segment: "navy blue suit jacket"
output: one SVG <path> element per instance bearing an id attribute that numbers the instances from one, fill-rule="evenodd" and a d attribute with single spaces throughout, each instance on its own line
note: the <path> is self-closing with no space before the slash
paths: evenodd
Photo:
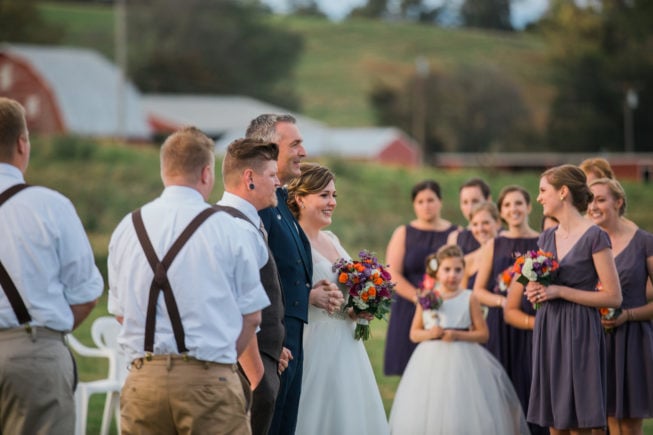
<path id="1" fill-rule="evenodd" d="M 277 188 L 278 206 L 261 210 L 259 214 L 268 234 L 268 243 L 276 261 L 285 301 L 285 316 L 299 319 L 306 323 L 308 315 L 309 294 L 312 286 L 312 260 L 310 244 L 306 236 L 287 206 L 287 193 L 285 188 Z"/>

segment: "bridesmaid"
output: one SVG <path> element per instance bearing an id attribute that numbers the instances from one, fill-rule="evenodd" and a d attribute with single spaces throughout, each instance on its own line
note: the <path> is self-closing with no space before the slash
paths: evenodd
<path id="1" fill-rule="evenodd" d="M 479 178 L 472 178 L 461 185 L 459 192 L 459 205 L 461 213 L 468 222 L 467 228 L 460 228 L 449 235 L 447 244 L 455 244 L 461 247 L 465 255 L 479 249 L 482 243 L 474 235 L 471 228 L 471 213 L 474 207 L 479 203 L 491 201 L 491 195 L 490 186 L 483 180 Z"/>
<path id="2" fill-rule="evenodd" d="M 440 185 L 434 180 L 426 180 L 414 185 L 411 194 L 413 207 L 416 218 L 408 224 L 396 228 L 388 244 L 385 259 L 389 266 L 389 271 L 397 285 L 390 315 L 385 350 L 384 375 L 402 375 L 416 345 L 409 340 L 409 331 L 414 314 L 418 287 L 425 273 L 425 260 L 428 255 L 436 251 L 446 243 L 448 235 L 457 227 L 441 217 L 442 199 Z"/>
<path id="3" fill-rule="evenodd" d="M 605 334 L 607 358 L 607 412 L 610 435 L 631 434 L 642 434 L 643 419 L 653 417 L 653 328 L 650 321 L 653 317 L 653 302 L 647 302 L 647 282 L 653 281 L 653 235 L 638 228 L 623 217 L 626 207 L 626 195 L 619 182 L 602 177 L 590 183 L 590 189 L 595 197 L 589 207 L 588 216 L 599 226 L 607 232 L 610 238 L 623 294 L 622 313 L 614 320 L 604 320 L 603 325 L 611 330 Z M 648 294 L 648 300 L 653 299 L 653 294 Z"/>
<path id="4" fill-rule="evenodd" d="M 481 303 L 489 307 L 487 318 L 490 337 L 486 347 L 501 363 L 511 379 L 525 413 L 527 409 L 531 380 L 531 369 L 529 354 L 531 350 L 531 332 L 515 328 L 505 323 L 503 310 L 506 303 L 509 280 L 503 287 L 497 278 L 508 268 L 512 268 L 516 254 L 521 254 L 537 248 L 538 232 L 530 227 L 528 219 L 532 209 L 530 194 L 520 186 L 510 185 L 501 190 L 498 200 L 498 207 L 501 217 L 508 227 L 499 236 L 484 245 L 481 252 L 481 262 L 474 286 L 474 292 Z"/>
<path id="5" fill-rule="evenodd" d="M 464 256 L 465 264 L 465 273 L 461 286 L 466 289 L 472 289 L 474 284 L 482 257 L 482 251 L 481 247 L 487 242 L 495 238 L 501 228 L 501 221 L 498 209 L 492 202 L 483 202 L 475 204 L 470 213 L 470 231 L 474 238 L 479 244 L 479 248 L 470 252 Z"/>
<path id="6" fill-rule="evenodd" d="M 592 428 L 603 428 L 606 422 L 606 396 L 605 340 L 598 310 L 599 307 L 619 307 L 622 301 L 620 285 L 608 235 L 582 215 L 592 198 L 584 173 L 575 165 L 563 165 L 546 170 L 540 178 L 538 201 L 543 205 L 543 214 L 557 218 L 560 225 L 543 231 L 538 241 L 539 248 L 556 255 L 560 267 L 554 275 L 552 284 L 547 286 L 536 282 L 529 282 L 524 290 L 530 303 L 539 303 L 533 333 L 533 374 L 527 420 L 542 426 L 549 426 L 552 435 L 564 433 L 590 434 Z M 602 284 L 600 289 L 596 289 L 599 279 Z"/>

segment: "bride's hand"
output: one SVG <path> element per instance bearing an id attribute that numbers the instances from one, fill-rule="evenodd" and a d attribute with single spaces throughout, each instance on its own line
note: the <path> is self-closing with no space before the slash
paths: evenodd
<path id="1" fill-rule="evenodd" d="M 368 312 L 361 312 L 357 314 L 355 312 L 353 308 L 349 308 L 348 313 L 349 317 L 353 320 L 357 320 L 359 318 L 369 321 L 373 320 L 374 316 L 374 315 Z"/>
<path id="2" fill-rule="evenodd" d="M 344 298 L 342 292 L 338 289 L 337 285 L 326 280 L 321 280 L 312 287 L 309 297 L 309 300 L 311 304 L 326 311 L 331 314 L 340 308 L 344 302 Z"/>

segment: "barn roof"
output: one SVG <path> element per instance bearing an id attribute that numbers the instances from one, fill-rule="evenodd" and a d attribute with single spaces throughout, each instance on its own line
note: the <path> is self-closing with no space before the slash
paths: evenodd
<path id="1" fill-rule="evenodd" d="M 35 72 L 41 75 L 53 94 L 61 110 L 66 128 L 69 132 L 82 135 L 109 136 L 119 133 L 118 113 L 120 81 L 120 70 L 106 58 L 94 51 L 76 47 L 32 45 L 26 44 L 0 44 L 0 52 L 19 61 L 29 64 Z M 141 138 L 149 137 L 150 130 L 143 113 L 139 91 L 130 83 L 126 84 L 124 95 L 124 132 L 128 137 Z"/>

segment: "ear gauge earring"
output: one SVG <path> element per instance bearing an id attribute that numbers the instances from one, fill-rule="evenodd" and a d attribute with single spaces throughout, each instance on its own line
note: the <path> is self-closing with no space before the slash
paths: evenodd
<path id="1" fill-rule="evenodd" d="M 249 187 L 250 190 L 254 190 L 255 189 L 255 185 L 252 183 L 250 183 L 248 187 Z"/>

